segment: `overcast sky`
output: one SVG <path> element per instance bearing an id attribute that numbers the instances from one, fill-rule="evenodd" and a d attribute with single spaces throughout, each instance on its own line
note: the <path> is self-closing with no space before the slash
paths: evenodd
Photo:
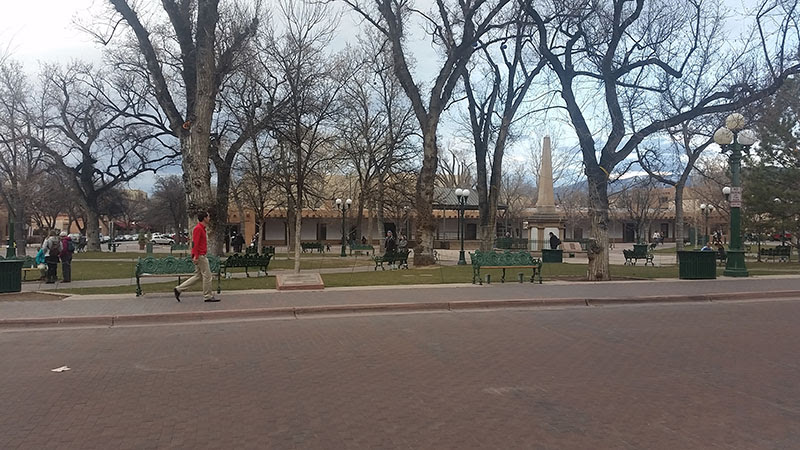
<path id="1" fill-rule="evenodd" d="M 100 61 L 101 49 L 87 33 L 77 28 L 76 23 L 91 23 L 93 18 L 108 8 L 108 0 L 5 0 L 0 18 L 0 48 L 22 62 L 30 73 L 36 73 L 40 62 L 67 62 L 73 59 Z M 564 146 L 572 146 L 575 142 L 569 127 L 562 124 L 548 122 L 548 130 L 538 129 L 523 130 L 521 138 L 510 152 L 509 158 L 523 159 L 535 142 L 539 142 L 545 133 L 554 134 L 557 142 Z M 425 72 L 437 58 L 429 43 L 410 43 L 409 48 L 414 49 L 421 81 L 427 82 L 434 74 Z M 333 44 L 334 49 L 342 48 L 345 43 L 359 32 L 353 16 L 344 19 L 340 25 L 340 34 Z M 450 117 L 443 120 L 443 148 L 450 146 L 469 146 L 469 142 L 455 137 L 456 131 Z M 150 191 L 153 184 L 153 175 L 146 175 L 132 182 L 132 186 Z M 724 0 L 724 4 L 733 10 L 754 5 L 755 0 Z"/>

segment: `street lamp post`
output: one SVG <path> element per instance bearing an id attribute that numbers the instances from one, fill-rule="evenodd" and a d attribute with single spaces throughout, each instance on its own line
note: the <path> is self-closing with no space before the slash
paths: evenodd
<path id="1" fill-rule="evenodd" d="M 350 208 L 352 204 L 352 200 L 348 198 L 343 202 L 341 198 L 337 198 L 335 201 L 336 206 L 339 211 L 341 211 L 342 217 L 342 240 L 340 257 L 346 257 L 346 230 L 345 226 L 346 214 Z"/>
<path id="2" fill-rule="evenodd" d="M 731 173 L 731 187 L 729 197 L 729 203 L 731 208 L 730 245 L 727 257 L 726 268 L 722 275 L 733 277 L 745 277 L 749 276 L 745 263 L 745 256 L 742 244 L 741 225 L 741 210 L 742 192 L 740 174 L 742 152 L 747 150 L 756 142 L 756 135 L 750 130 L 744 130 L 745 119 L 741 114 L 733 113 L 726 118 L 725 126 L 718 129 L 714 135 L 715 142 L 721 146 L 723 152 L 729 152 L 729 162 Z"/>
<path id="3" fill-rule="evenodd" d="M 470 193 L 469 189 L 456 189 L 455 192 L 459 206 L 458 213 L 459 222 L 460 248 L 458 265 L 466 265 L 464 246 L 464 211 L 465 205 Z"/>
<path id="4" fill-rule="evenodd" d="M 699 206 L 704 217 L 704 240 L 703 244 L 706 245 L 710 242 L 709 236 L 709 225 L 708 227 L 709 215 L 713 208 L 712 205 L 703 203 Z"/>

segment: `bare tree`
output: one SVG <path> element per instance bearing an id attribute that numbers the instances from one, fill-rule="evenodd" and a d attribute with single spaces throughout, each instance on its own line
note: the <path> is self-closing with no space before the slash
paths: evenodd
<path id="1" fill-rule="evenodd" d="M 9 59 L 0 60 L 0 194 L 8 208 L 9 218 L 13 220 L 17 251 L 21 255 L 25 254 L 27 241 L 26 228 L 30 222 L 32 198 L 37 182 L 41 181 L 40 177 L 45 167 L 42 153 L 32 146 L 26 136 L 32 133 L 31 126 L 31 119 L 36 109 L 32 103 L 30 94 L 33 88 L 19 63 Z"/>
<path id="2" fill-rule="evenodd" d="M 476 187 L 480 217 L 480 230 L 481 250 L 488 251 L 493 248 L 496 231 L 497 210 L 503 175 L 503 160 L 507 143 L 514 140 L 513 127 L 519 119 L 517 113 L 522 105 L 534 79 L 546 65 L 544 59 L 537 60 L 536 47 L 528 31 L 529 27 L 522 19 L 524 14 L 521 7 L 516 6 L 511 17 L 514 25 L 487 36 L 500 40 L 496 45 L 483 45 L 479 57 L 473 59 L 479 67 L 483 65 L 488 73 L 481 77 L 474 76 L 475 70 L 466 71 L 462 73 L 475 152 L 477 179 Z M 527 114 L 535 112 L 533 107 Z"/>
<path id="3" fill-rule="evenodd" d="M 251 53 L 246 51 L 259 29 L 262 13 L 261 2 L 226 2 L 222 9 L 218 0 L 162 0 L 163 14 L 142 14 L 141 6 L 129 0 L 108 0 L 119 16 L 110 20 L 114 24 L 125 23 L 133 33 L 135 44 L 122 43 L 123 53 L 118 59 L 117 66 L 143 77 L 155 102 L 151 111 L 138 115 L 157 127 L 164 127 L 179 140 L 182 166 L 189 210 L 193 213 L 197 211 L 209 211 L 211 218 L 211 251 L 220 252 L 220 231 L 227 219 L 227 211 L 219 210 L 211 185 L 211 172 L 208 161 L 219 148 L 211 137 L 218 97 L 227 79 Z M 233 158 L 226 155 L 216 161 L 227 163 L 217 170 L 228 170 Z M 104 43 L 110 42 L 115 32 L 119 32 L 119 27 L 111 26 L 111 35 L 99 36 Z"/>
<path id="4" fill-rule="evenodd" d="M 439 159 L 439 169 L 436 178 L 437 185 L 450 188 L 473 188 L 475 185 L 474 164 L 472 161 L 472 156 L 465 150 L 451 147 L 447 151 L 449 157 L 443 157 Z"/>
<path id="5" fill-rule="evenodd" d="M 633 222 L 635 226 L 635 236 L 636 242 L 643 243 L 647 242 L 649 231 L 653 221 L 665 217 L 668 210 L 668 205 L 663 195 L 662 189 L 649 176 L 642 180 L 637 180 L 628 184 L 621 190 L 609 195 L 611 201 L 616 207 L 624 212 L 624 218 Z"/>
<path id="6" fill-rule="evenodd" d="M 179 233 L 183 232 L 188 220 L 185 191 L 182 178 L 179 175 L 157 176 L 154 186 L 151 198 L 149 200 L 145 217 L 146 223 L 159 229 L 169 228 Z"/>
<path id="7" fill-rule="evenodd" d="M 124 118 L 124 112 L 132 108 L 118 92 L 127 88 L 119 84 L 125 80 L 111 80 L 108 74 L 81 63 L 74 63 L 66 68 L 51 66 L 46 68 L 44 97 L 50 114 L 38 127 L 52 133 L 52 137 L 48 143 L 31 136 L 37 147 L 45 153 L 53 169 L 63 174 L 72 187 L 87 214 L 87 244 L 89 250 L 100 251 L 99 230 L 100 201 L 107 193 L 145 172 L 155 172 L 169 164 L 175 155 L 173 151 L 163 146 L 157 135 L 150 134 L 151 130 L 132 124 Z"/>
<path id="8" fill-rule="evenodd" d="M 451 101 L 453 93 L 472 55 L 479 47 L 479 40 L 492 29 L 504 25 L 498 23 L 504 10 L 511 0 L 498 0 L 460 1 L 438 0 L 428 13 L 415 8 L 413 2 L 408 0 L 339 0 L 344 2 L 387 38 L 392 54 L 393 68 L 402 87 L 410 100 L 421 129 L 423 140 L 423 157 L 421 170 L 417 179 L 416 204 L 417 247 L 414 253 L 414 264 L 418 266 L 434 264 L 433 250 L 436 222 L 433 215 L 434 187 L 439 155 L 437 135 L 442 114 Z M 421 86 L 412 73 L 411 53 L 406 43 L 410 37 L 408 31 L 415 20 L 421 20 L 434 45 L 440 49 L 443 57 L 435 79 L 431 86 L 427 101 L 421 91 Z"/>
<path id="9" fill-rule="evenodd" d="M 418 147 L 412 142 L 415 131 L 413 112 L 391 68 L 391 57 L 381 45 L 380 39 L 375 39 L 374 32 L 367 35 L 351 58 L 361 62 L 342 91 L 342 113 L 337 127 L 339 136 L 338 145 L 348 169 L 353 171 L 357 178 L 358 188 L 356 203 L 356 228 L 359 235 L 372 235 L 365 231 L 362 223 L 364 210 L 368 208 L 377 215 L 379 237 L 383 232 L 383 212 L 387 200 L 386 185 L 393 173 L 407 169 L 415 163 Z M 403 206 L 411 206 L 411 201 Z"/>
<path id="10" fill-rule="evenodd" d="M 773 94 L 790 74 L 800 71 L 797 50 L 797 1 L 763 0 L 754 14 L 755 31 L 743 48 L 727 48 L 714 54 L 716 58 L 740 60 L 742 69 L 724 78 L 710 91 L 674 114 L 663 114 L 655 108 L 664 92 L 683 76 L 697 49 L 699 37 L 707 34 L 704 29 L 712 24 L 713 5 L 695 0 L 615 0 L 608 2 L 557 0 L 542 4 L 524 0 L 527 13 L 537 30 L 540 52 L 555 75 L 555 81 L 580 144 L 589 191 L 589 211 L 592 225 L 588 249 L 589 262 L 588 279 L 605 280 L 610 278 L 608 252 L 608 189 L 609 175 L 649 136 L 699 116 L 735 110 Z"/>
<path id="11" fill-rule="evenodd" d="M 263 246 L 264 231 L 266 227 L 266 220 L 271 212 L 276 208 L 283 205 L 276 187 L 280 177 L 279 167 L 269 163 L 274 155 L 275 142 L 270 143 L 268 137 L 264 136 L 260 139 L 253 138 L 250 144 L 239 154 L 234 169 L 238 175 L 238 194 L 241 198 L 242 204 L 252 211 L 257 222 L 259 232 L 256 248 L 260 250 Z"/>
<path id="12" fill-rule="evenodd" d="M 281 96 L 287 99 L 273 130 L 278 141 L 278 165 L 283 174 L 281 185 L 287 197 L 289 214 L 293 227 L 295 261 L 293 270 L 299 273 L 300 265 L 302 213 L 309 197 L 321 197 L 320 193 L 313 191 L 314 184 L 321 185 L 322 174 L 327 171 L 336 159 L 334 127 L 340 105 L 339 98 L 342 89 L 351 73 L 342 58 L 334 58 L 326 55 L 326 46 L 329 42 L 337 24 L 337 20 L 332 20 L 330 9 L 325 5 L 317 3 L 295 3 L 290 0 L 285 0 L 279 3 L 286 31 L 277 41 L 273 56 L 276 73 L 287 82 L 281 88 Z"/>
<path id="13" fill-rule="evenodd" d="M 513 224 L 517 223 L 524 218 L 526 209 L 534 206 L 537 192 L 537 188 L 532 182 L 532 180 L 525 164 L 517 163 L 508 164 L 507 169 L 502 173 L 499 196 L 499 200 L 506 206 L 502 216 L 506 231 L 513 228 Z M 494 238 L 490 244 L 494 246 Z"/>

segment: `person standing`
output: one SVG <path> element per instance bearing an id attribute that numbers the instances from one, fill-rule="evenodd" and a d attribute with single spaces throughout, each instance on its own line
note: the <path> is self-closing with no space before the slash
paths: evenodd
<path id="1" fill-rule="evenodd" d="M 236 253 L 240 253 L 242 252 L 242 248 L 245 242 L 245 240 L 242 234 L 238 233 L 233 239 L 232 243 L 234 248 L 234 252 Z"/>
<path id="2" fill-rule="evenodd" d="M 556 250 L 561 243 L 561 240 L 552 232 L 550 232 L 549 235 L 550 236 L 549 241 L 551 249 Z"/>
<path id="3" fill-rule="evenodd" d="M 59 256 L 61 252 L 61 243 L 58 234 L 55 230 L 51 230 L 48 239 L 44 242 L 43 247 L 45 251 L 45 260 L 47 264 L 46 283 L 51 285 L 57 281 L 57 271 L 59 260 Z"/>
<path id="4" fill-rule="evenodd" d="M 385 242 L 385 253 L 389 254 L 391 253 L 395 253 L 397 249 L 397 247 L 395 239 L 391 230 L 388 230 L 386 235 Z"/>
<path id="5" fill-rule="evenodd" d="M 70 236 L 65 232 L 61 232 L 61 251 L 59 256 L 62 264 L 62 282 L 67 283 L 71 282 L 71 262 L 73 258 L 73 254 L 75 250 L 75 246 Z"/>
<path id="6" fill-rule="evenodd" d="M 386 236 L 384 245 L 385 249 L 385 255 L 391 255 L 397 253 L 397 244 L 394 236 L 391 230 L 388 230 Z M 396 268 L 396 262 L 392 262 L 390 265 L 391 270 Z M 391 260 L 394 261 L 394 259 Z"/>
<path id="7" fill-rule="evenodd" d="M 204 302 L 219 302 L 220 300 L 214 297 L 212 290 L 212 277 L 209 264 L 207 257 L 207 227 L 210 220 L 209 216 L 207 212 L 200 212 L 198 215 L 198 223 L 193 230 L 192 235 L 192 258 L 195 268 L 193 276 L 180 285 L 174 288 L 174 294 L 177 301 L 180 302 L 180 294 L 202 278 L 202 281 Z"/>

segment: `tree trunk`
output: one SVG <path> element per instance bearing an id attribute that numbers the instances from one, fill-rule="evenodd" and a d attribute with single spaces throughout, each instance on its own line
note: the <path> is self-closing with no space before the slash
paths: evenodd
<path id="1" fill-rule="evenodd" d="M 25 228 L 26 218 L 24 204 L 20 203 L 14 210 L 13 214 L 14 218 L 14 233 L 17 256 L 26 256 L 27 237 L 25 234 Z"/>
<path id="2" fill-rule="evenodd" d="M 286 240 L 287 250 L 287 254 L 290 254 L 294 248 L 294 244 L 296 239 L 294 228 L 295 218 L 296 212 L 294 204 L 290 198 L 287 203 L 287 218 L 285 223 L 287 239 Z"/>
<path id="3" fill-rule="evenodd" d="M 608 232 L 609 206 L 607 189 L 608 182 L 604 172 L 598 168 L 592 173 L 587 175 L 589 196 L 589 216 L 591 223 L 590 237 L 587 247 L 587 254 L 589 262 L 587 278 L 591 281 L 601 281 L 610 279 L 609 264 L 609 239 Z"/>
<path id="4" fill-rule="evenodd" d="M 199 120 L 191 125 L 190 131 L 181 133 L 180 140 L 183 176 L 187 199 L 187 209 L 190 223 L 192 217 L 196 217 L 198 212 L 205 211 L 210 213 L 211 217 L 210 229 L 208 231 L 208 236 L 215 236 L 215 231 L 219 226 L 215 204 L 210 182 L 210 173 L 208 151 L 209 142 L 210 114 L 203 120 Z M 186 229 L 193 229 L 189 222 Z M 202 110 L 198 102 L 198 111 Z"/>
<path id="5" fill-rule="evenodd" d="M 417 228 L 417 244 L 414 250 L 414 263 L 415 267 L 434 265 L 435 261 L 433 255 L 436 224 L 433 214 L 434 188 L 436 171 L 438 164 L 438 153 L 435 127 L 429 127 L 423 138 L 423 164 L 417 180 L 416 190 Z"/>
<path id="6" fill-rule="evenodd" d="M 87 251 L 101 251 L 99 236 L 99 217 L 96 211 L 98 208 L 89 206 L 86 211 L 87 215 L 86 231 L 87 239 Z"/>
<path id="7" fill-rule="evenodd" d="M 367 225 L 366 236 L 369 244 L 371 245 L 373 241 L 373 222 L 374 208 L 368 208 Z"/>
<path id="8" fill-rule="evenodd" d="M 384 222 L 383 209 L 380 200 L 376 200 L 376 221 L 379 243 L 379 251 L 381 254 L 385 253 L 385 246 L 384 248 L 386 232 L 384 228 Z"/>
<path id="9" fill-rule="evenodd" d="M 220 256 L 224 255 L 225 243 L 227 238 L 226 233 L 228 218 L 228 211 L 230 200 L 230 177 L 231 167 L 224 164 L 219 165 L 223 167 L 217 167 L 217 178 L 216 201 L 215 207 L 216 213 L 211 215 L 211 232 L 209 232 L 209 254 Z"/>
<path id="10" fill-rule="evenodd" d="M 256 250 L 257 254 L 261 254 L 262 249 L 264 245 L 264 237 L 266 224 L 266 220 L 262 217 L 260 221 L 259 234 L 258 232 L 257 248 Z"/>
<path id="11" fill-rule="evenodd" d="M 300 204 L 297 208 L 294 219 L 294 237 L 295 235 L 294 244 L 294 273 L 300 273 L 301 253 L 301 243 L 302 209 Z"/>
<path id="12" fill-rule="evenodd" d="M 360 245 L 360 238 L 365 235 L 363 228 L 363 214 L 365 207 L 365 196 L 362 188 L 362 192 L 359 193 L 357 212 L 356 222 L 356 226 L 357 234 L 356 239 Z"/>
<path id="13" fill-rule="evenodd" d="M 675 184 L 675 224 L 674 228 L 676 247 L 676 251 L 681 251 L 684 247 L 684 241 L 683 237 L 684 233 L 684 214 L 682 202 L 683 198 L 684 185 L 681 183 Z"/>

